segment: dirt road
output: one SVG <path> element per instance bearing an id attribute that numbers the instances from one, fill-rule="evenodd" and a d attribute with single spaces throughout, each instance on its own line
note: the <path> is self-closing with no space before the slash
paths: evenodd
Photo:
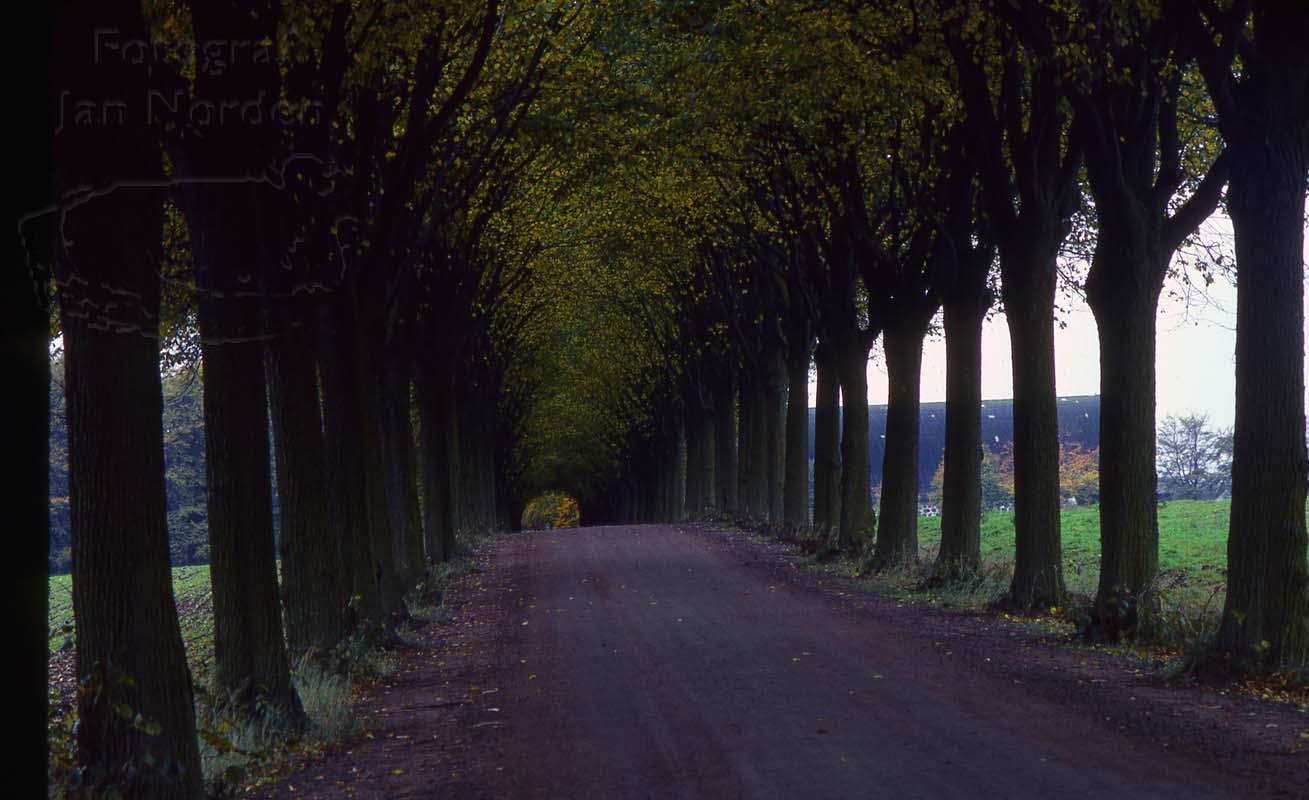
<path id="1" fill-rule="evenodd" d="M 849 591 L 842 583 L 798 567 L 781 549 L 729 534 L 646 526 L 535 533 L 500 538 L 461 591 L 447 623 L 430 627 L 431 648 L 412 657 L 405 672 L 365 700 L 366 738 L 271 790 L 271 796 L 658 798 L 1201 797 L 1289 796 L 1309 785 L 1309 760 L 1301 733 L 1309 728 L 1305 713 L 1199 691 L 1156 688 L 1131 665 L 1081 649 L 1056 646 L 1040 635 L 990 618 L 943 614 Z"/>

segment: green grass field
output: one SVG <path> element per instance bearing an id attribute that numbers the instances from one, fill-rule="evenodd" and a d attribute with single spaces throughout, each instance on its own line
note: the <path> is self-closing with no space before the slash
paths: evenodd
<path id="1" fill-rule="evenodd" d="M 183 638 L 192 672 L 199 677 L 207 672 L 213 656 L 212 600 L 208 565 L 176 567 L 172 570 L 175 599 Z M 51 656 L 50 677 L 51 688 L 61 694 L 70 691 L 76 680 L 72 648 L 73 626 L 72 585 L 70 575 L 56 575 L 49 578 L 49 608 L 48 619 Z"/>
<path id="2" fill-rule="evenodd" d="M 1227 576 L 1227 552 L 1229 500 L 1173 500 L 1158 506 L 1158 566 L 1164 583 L 1188 586 L 1196 592 L 1221 591 Z M 1059 524 L 1063 540 L 1064 576 L 1070 592 L 1093 595 L 1100 575 L 1100 510 L 1093 504 L 1064 509 Z M 1013 563 L 1013 512 L 992 512 L 982 514 L 982 559 L 984 563 L 998 564 Z M 934 559 L 941 540 L 941 517 L 921 517 L 919 521 L 919 548 L 923 559 Z"/>
<path id="3" fill-rule="evenodd" d="M 1211 585 L 1221 584 L 1225 574 L 1230 501 L 1182 501 L 1163 503 L 1158 510 L 1160 533 L 1160 570 L 1166 574 L 1184 574 L 1190 582 Z M 1070 589 L 1081 592 L 1093 591 L 1098 577 L 1099 557 L 1099 529 L 1098 506 L 1065 508 L 1060 519 L 1066 577 Z M 982 557 L 985 562 L 1012 561 L 1014 543 L 1013 513 L 1008 512 L 992 512 L 983 515 L 981 534 Z M 919 533 L 924 558 L 934 557 L 940 538 L 940 517 L 920 518 Z"/>

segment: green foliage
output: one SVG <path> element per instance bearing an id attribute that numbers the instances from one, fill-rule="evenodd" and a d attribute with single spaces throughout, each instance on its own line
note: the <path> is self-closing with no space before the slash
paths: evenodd
<path id="1" fill-rule="evenodd" d="M 578 527 L 580 520 L 579 506 L 572 497 L 560 492 L 546 492 L 528 503 L 523 514 L 522 524 L 525 529 L 538 530 Z"/>

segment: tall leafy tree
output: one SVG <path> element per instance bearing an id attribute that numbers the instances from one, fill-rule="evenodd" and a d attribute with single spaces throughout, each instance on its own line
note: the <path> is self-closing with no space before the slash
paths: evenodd
<path id="1" fill-rule="evenodd" d="M 1306 187 L 1309 176 L 1309 56 L 1298 33 L 1309 28 L 1309 6 L 1259 0 L 1226 4 L 1201 4 L 1190 19 L 1191 36 L 1231 159 L 1227 207 L 1234 228 L 1237 266 L 1236 409 L 1233 449 L 1231 518 L 1228 545 L 1228 588 L 1217 646 L 1245 662 L 1303 668 L 1309 661 L 1309 567 L 1306 563 L 1305 501 L 1309 467 L 1305 449 L 1303 259 Z"/>
<path id="2" fill-rule="evenodd" d="M 1014 375 L 1015 569 L 1009 599 L 1019 608 L 1041 608 L 1062 604 L 1065 592 L 1061 553 L 1058 472 L 1058 438 L 1054 362 L 1054 301 L 1058 280 L 1058 258 L 1081 195 L 1078 179 L 1083 149 L 1073 124 L 1065 69 L 1056 57 L 1071 24 L 1056 11 L 1035 0 L 1011 6 L 999 3 L 964 9 L 952 22 L 948 39 L 957 67 L 960 95 L 978 163 L 986 213 L 999 253 L 1003 303 L 1010 333 Z"/>
<path id="3" fill-rule="evenodd" d="M 201 778 L 191 685 L 172 592 L 164 493 L 162 411 L 159 351 L 164 169 L 159 129 L 149 124 L 144 112 L 118 108 L 123 117 L 61 126 L 54 135 L 56 197 L 60 205 L 54 263 L 65 355 L 73 596 L 78 676 L 78 760 L 88 789 L 166 798 L 200 798 Z M 140 97 L 167 77 L 168 65 L 141 65 L 118 59 L 96 63 L 96 32 L 114 30 L 126 40 L 149 41 L 149 33 L 137 2 L 94 3 L 65 7 L 55 23 L 54 50 L 60 53 L 51 82 L 91 108 L 107 108 L 124 97 Z M 131 192 L 116 187 L 127 183 L 142 187 Z"/>
<path id="4" fill-rule="evenodd" d="M 1216 207 L 1227 175 L 1228 159 L 1207 154 L 1205 131 L 1186 130 L 1185 118 L 1202 116 L 1195 106 L 1194 75 L 1188 75 L 1182 28 L 1167 12 L 1167 4 L 1126 7 L 1092 1 L 1073 13 L 1085 28 L 1086 83 L 1073 95 L 1086 152 L 1086 172 L 1097 219 L 1095 250 L 1086 282 L 1086 299 L 1096 317 L 1100 343 L 1101 409 L 1100 444 L 1100 495 L 1101 567 L 1094 617 L 1114 621 L 1149 593 L 1157 573 L 1158 547 L 1154 437 L 1155 411 L 1155 324 L 1158 299 L 1174 253 Z"/>

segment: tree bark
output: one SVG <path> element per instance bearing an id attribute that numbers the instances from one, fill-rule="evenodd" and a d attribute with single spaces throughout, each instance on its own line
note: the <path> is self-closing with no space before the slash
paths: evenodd
<path id="1" fill-rule="evenodd" d="M 758 409 L 755 400 L 755 377 L 747 371 L 740 377 L 739 390 L 738 460 L 738 509 L 740 514 L 748 518 L 753 517 L 757 514 L 754 489 L 756 464 L 754 460 L 754 439 L 761 435 L 756 430 L 756 426 L 760 424 L 757 414 Z"/>
<path id="2" fill-rule="evenodd" d="M 449 474 L 451 529 L 450 544 L 456 545 L 461 530 L 468 526 L 467 516 L 464 510 L 465 494 L 463 483 L 464 464 L 462 455 L 464 436 L 461 429 L 459 414 L 459 406 L 465 402 L 461 397 L 451 381 L 443 384 L 446 392 L 445 408 L 446 444 L 448 445 L 447 470 Z M 450 550 L 447 559 L 454 553 Z"/>
<path id="3" fill-rule="evenodd" d="M 1125 245 L 1122 236 L 1102 222 L 1086 297 L 1096 318 L 1099 336 L 1101 384 L 1099 469 L 1100 495 L 1101 572 L 1092 617 L 1108 627 L 1134 613 L 1152 589 L 1158 571 L 1157 479 L 1155 470 L 1156 326 L 1157 301 L 1168 263 Z"/>
<path id="4" fill-rule="evenodd" d="M 841 422 L 840 417 L 838 370 L 835 355 L 830 344 L 821 341 L 816 351 L 817 389 L 815 415 L 814 473 L 814 527 L 824 533 L 840 525 L 840 486 L 841 466 L 839 444 Z"/>
<path id="5" fill-rule="evenodd" d="M 752 383 L 751 399 L 752 413 L 754 420 L 750 445 L 752 470 L 750 489 L 750 501 L 751 517 L 761 522 L 767 522 L 769 511 L 769 487 L 773 474 L 773 463 L 770 459 L 768 439 L 770 434 L 776 431 L 775 423 L 771 423 L 768 400 L 768 384 L 769 376 L 765 373 Z"/>
<path id="6" fill-rule="evenodd" d="M 690 401 L 686 408 L 685 418 L 687 463 L 685 489 L 688 514 L 696 515 L 704 508 L 704 456 L 705 444 L 703 437 L 702 411 L 698 407 L 698 401 Z"/>
<path id="7" fill-rule="evenodd" d="M 735 383 L 728 377 L 715 393 L 716 415 L 716 432 L 715 475 L 717 486 L 718 508 L 729 514 L 734 514 L 738 507 L 737 440 Z"/>
<path id="8" fill-rule="evenodd" d="M 1033 244 L 1012 240 L 1001 246 L 1001 273 L 1006 315 L 1010 331 L 1014 390 L 1015 569 L 1009 599 L 1018 609 L 1033 610 L 1062 605 L 1065 591 L 1061 557 L 1058 430 L 1054 361 L 1053 304 L 1057 274 L 1055 261 L 1059 237 L 1054 238 L 1056 246 L 1043 245 L 1038 236 Z"/>
<path id="9" fill-rule="evenodd" d="M 303 711 L 291 682 L 279 604 L 273 532 L 268 413 L 264 361 L 264 298 L 283 250 L 285 204 L 271 183 L 238 179 L 260 174 L 281 150 L 276 132 L 246 119 L 202 134 L 183 123 L 184 132 L 172 154 L 182 175 L 226 177 L 234 182 L 181 182 L 180 187 L 196 266 L 197 314 L 202 350 L 208 515 L 214 614 L 214 669 L 211 686 L 220 701 L 230 701 L 233 710 L 296 730 L 303 726 Z M 197 98 L 276 95 L 281 86 L 277 65 L 257 58 L 234 62 L 222 70 L 197 70 L 194 85 Z M 276 21 L 269 8 L 258 14 L 226 6 L 192 6 L 195 41 L 258 41 L 275 33 Z"/>
<path id="10" fill-rule="evenodd" d="M 679 421 L 677 425 L 672 456 L 673 462 L 673 480 L 671 486 L 671 503 L 672 521 L 681 521 L 685 518 L 686 500 L 685 492 L 686 482 L 686 435 L 684 427 Z"/>
<path id="11" fill-rule="evenodd" d="M 454 526 L 452 516 L 451 477 L 450 467 L 452 456 L 449 439 L 449 426 L 445 386 L 434 374 L 420 371 L 416 379 L 422 440 L 422 465 L 424 485 L 424 533 L 427 557 L 433 564 L 450 560 L 454 553 Z"/>
<path id="12" fill-rule="evenodd" d="M 837 543 L 842 552 L 852 552 L 863 548 L 870 541 L 876 523 L 871 501 L 869 450 L 868 394 L 866 369 L 870 344 L 865 340 L 857 339 L 839 344 L 834 352 L 837 359 L 842 399 L 841 473 L 840 498 L 841 509 Z"/>
<path id="13" fill-rule="evenodd" d="M 1280 18 L 1256 11 L 1256 34 L 1269 70 L 1250 79 L 1262 93 L 1246 111 L 1265 124 L 1242 126 L 1230 142 L 1234 157 L 1227 201 L 1235 233 L 1237 272 L 1236 402 L 1226 604 L 1218 637 L 1218 646 L 1247 661 L 1303 670 L 1309 662 L 1309 568 L 1306 564 L 1306 483 L 1309 479 L 1305 445 L 1304 366 L 1304 234 L 1307 146 L 1303 125 L 1307 102 L 1303 44 L 1289 31 L 1309 23 L 1309 10 L 1288 3 Z M 1296 70 L 1278 68 L 1278 64 L 1296 64 Z"/>
<path id="14" fill-rule="evenodd" d="M 415 586 L 424 574 L 425 566 L 423 535 L 417 488 L 417 467 L 413 440 L 410 371 L 407 364 L 393 362 L 385 366 L 382 387 L 380 426 L 386 501 L 389 522 L 393 537 L 393 561 L 402 594 Z"/>
<path id="15" fill-rule="evenodd" d="M 991 299 L 988 294 L 984 300 L 975 297 L 946 300 L 944 312 L 947 357 L 946 422 L 941 520 L 941 542 L 935 569 L 944 576 L 958 576 L 975 572 L 980 566 L 981 473 L 982 452 L 981 431 L 981 409 L 982 325 Z"/>
<path id="16" fill-rule="evenodd" d="M 321 368 L 325 442 L 327 449 L 327 469 L 329 488 L 329 510 L 332 521 L 343 530 L 345 577 L 348 581 L 354 623 L 385 627 L 388 623 L 373 562 L 369 530 L 368 498 L 365 478 L 364 429 L 369 424 L 361 403 L 362 380 L 352 354 L 354 332 L 351 323 L 347 297 L 336 297 L 332 301 L 331 323 L 322 339 Z"/>
<path id="17" fill-rule="evenodd" d="M 796 528 L 808 527 L 810 520 L 810 508 L 808 443 L 809 437 L 808 383 L 812 346 L 812 342 L 806 337 L 800 346 L 793 344 L 787 366 L 788 381 L 785 435 L 785 465 L 783 519 L 788 526 Z"/>
<path id="18" fill-rule="evenodd" d="M 377 582 L 380 600 L 385 614 L 404 613 L 403 588 L 396 568 L 395 551 L 395 535 L 392 529 L 386 486 L 386 469 L 383 449 L 385 412 L 382 386 L 385 379 L 370 353 L 364 347 L 355 353 L 360 374 L 365 376 L 359 392 L 366 424 L 361 431 L 363 463 L 364 487 L 366 493 L 367 529 L 370 560 Z"/>
<path id="19" fill-rule="evenodd" d="M 329 519 L 326 459 L 313 347 L 306 332 L 288 327 L 268 345 L 267 365 L 280 518 L 280 550 L 282 562 L 282 589 L 288 647 L 293 658 L 312 650 L 322 653 L 332 649 L 346 632 L 344 613 L 350 596 L 342 581 L 340 528 Z"/>
<path id="20" fill-rule="evenodd" d="M 55 243 L 55 271 L 64 340 L 73 601 L 77 671 L 82 688 L 78 693 L 77 760 L 85 775 L 88 793 L 114 789 L 128 796 L 199 799 L 203 794 L 191 683 L 173 597 L 166 516 L 159 351 L 160 263 L 163 195 L 147 191 L 119 191 L 68 210 Z M 54 51 L 68 56 L 52 61 L 52 82 L 81 97 L 137 97 L 149 87 L 147 70 L 115 62 L 95 65 L 87 54 L 94 31 L 112 27 L 131 37 L 148 38 L 137 3 L 83 3 L 62 11 L 57 20 Z M 108 186 L 120 180 L 162 180 L 160 145 L 153 132 L 140 125 L 82 127 L 69 125 L 54 137 L 56 197 L 82 186 Z"/>
<path id="21" fill-rule="evenodd" d="M 710 407 L 702 416 L 701 446 L 702 474 L 701 484 L 702 488 L 702 497 L 701 512 L 714 511 L 717 507 L 716 496 L 717 474 L 717 421 L 712 409 L 712 398 L 710 398 Z"/>
<path id="22" fill-rule="evenodd" d="M 882 334 L 888 369 L 889 391 L 878 528 L 871 566 L 878 569 L 916 561 L 918 548 L 917 528 L 919 487 L 918 464 L 922 345 L 928 320 L 915 313 L 890 316 Z"/>
<path id="23" fill-rule="evenodd" d="M 767 424 L 765 440 L 766 476 L 766 507 L 769 524 L 774 527 L 779 526 L 783 520 L 786 430 L 787 380 L 786 368 L 782 353 L 779 349 L 768 358 L 769 370 L 763 396 Z"/>
<path id="24" fill-rule="evenodd" d="M 210 280 L 202 283 L 198 317 L 202 341 L 204 418 L 210 566 L 214 613 L 214 668 L 211 688 L 220 700 L 234 703 L 234 709 L 295 729 L 303 726 L 303 711 L 291 682 L 280 611 L 273 531 L 267 408 L 264 375 L 261 310 L 256 299 L 235 297 L 234 266 L 250 264 L 207 233 L 221 230 L 226 238 L 232 218 L 221 209 L 243 209 L 253 207 L 247 192 L 228 192 L 208 186 L 215 194 L 196 201 L 192 236 L 198 262 L 210 264 Z"/>

